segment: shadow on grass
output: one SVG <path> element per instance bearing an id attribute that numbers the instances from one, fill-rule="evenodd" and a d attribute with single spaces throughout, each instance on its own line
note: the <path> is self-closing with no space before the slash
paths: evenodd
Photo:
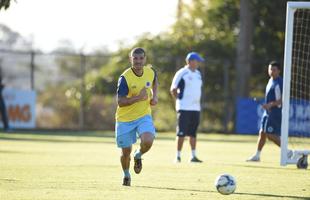
<path id="1" fill-rule="evenodd" d="M 0 178 L 0 181 L 7 182 L 14 182 L 19 181 L 21 180 L 14 179 L 4 178 Z"/>
<path id="2" fill-rule="evenodd" d="M 205 190 L 187 189 L 182 188 L 164 187 L 146 186 L 134 186 L 132 187 L 143 188 L 151 189 L 166 190 L 180 191 L 195 192 L 213 193 L 218 193 L 217 191 Z M 309 200 L 310 198 L 310 197 L 292 196 L 288 196 L 272 194 L 267 194 L 249 193 L 236 192 L 232 195 L 247 195 L 251 196 L 268 197 L 286 198 L 298 199 L 307 200 Z"/>
<path id="3" fill-rule="evenodd" d="M 21 134 L 22 135 L 31 135 L 50 136 L 75 136 L 80 137 L 78 136 L 87 137 L 112 138 L 116 137 L 114 131 L 92 131 L 70 130 L 62 130 L 55 129 L 51 130 L 15 130 L 9 133 L 1 132 L 0 133 L 0 134 L 7 135 Z M 218 138 L 208 138 L 207 135 L 209 134 L 203 134 L 201 135 L 206 135 L 207 138 L 199 138 L 199 141 L 210 142 L 227 142 L 238 143 L 242 142 L 243 143 L 251 143 L 256 142 L 256 137 L 250 138 L 246 138 L 239 139 L 238 137 L 236 138 L 232 138 L 229 136 L 240 136 L 242 135 L 228 134 L 218 134 L 222 137 Z M 172 134 L 165 135 L 165 133 L 161 133 L 157 135 L 156 139 L 160 140 L 164 140 L 173 141 L 175 140 L 175 136 L 176 135 Z"/>
<path id="4" fill-rule="evenodd" d="M 8 132 L 0 132 L 0 134 L 9 135 L 19 134 L 24 135 L 34 135 L 53 136 L 74 136 L 93 137 L 114 137 L 114 132 L 112 131 L 89 131 L 71 130 L 60 130 L 54 129 L 56 130 L 16 130 L 6 133 Z"/>
<path id="5" fill-rule="evenodd" d="M 107 138 L 115 138 L 114 132 L 110 131 L 79 131 L 67 130 L 68 131 L 61 130 L 30 130 L 19 130 L 14 132 L 6 133 L 0 133 L 0 140 L 15 141 L 23 141 L 46 142 L 57 142 L 62 143 L 60 142 L 75 143 L 106 143 L 111 144 L 116 142 L 114 141 L 106 141 L 100 139 Z M 214 139 L 201 138 L 200 141 L 211 142 L 243 142 L 244 144 L 245 140 L 231 139 L 225 139 L 224 134 L 222 139 Z M 169 141 L 176 140 L 174 136 L 168 137 L 164 135 L 160 136 L 160 134 L 155 140 L 165 140 Z M 53 136 L 63 136 L 67 138 L 58 138 Z M 94 139 L 86 139 L 89 138 L 98 138 L 98 140 Z M 85 137 L 80 140 L 79 137 Z M 19 137 L 20 136 L 26 136 L 28 137 Z M 252 142 L 250 140 L 245 142 Z M 43 138 L 46 136 L 47 138 Z"/>
<path id="6" fill-rule="evenodd" d="M 23 141 L 40 142 L 45 142 L 62 143 L 100 143 L 115 144 L 115 141 L 96 140 L 80 140 L 72 138 L 65 139 L 55 138 L 24 138 L 10 137 L 6 137 L 0 136 L 0 140 L 7 141 Z"/>
<path id="7" fill-rule="evenodd" d="M 233 194 L 244 195 L 258 196 L 263 197 L 269 197 L 284 198 L 284 199 L 289 198 L 294 199 L 309 200 L 310 198 L 310 197 L 295 196 L 287 195 L 288 196 L 284 195 L 268 194 L 264 194 L 248 193 L 241 193 L 237 192 Z"/>
<path id="8" fill-rule="evenodd" d="M 234 166 L 240 167 L 253 168 L 266 169 L 270 169 L 275 170 L 273 169 L 282 170 L 294 170 L 294 171 L 297 169 L 284 167 L 278 166 L 279 167 L 271 166 L 263 166 L 258 164 L 260 163 L 251 163 L 254 165 L 248 164 L 235 164 L 231 163 L 229 164 L 223 164 L 221 165 Z M 310 200 L 310 198 L 308 199 Z"/>
<path id="9" fill-rule="evenodd" d="M 222 138 L 217 139 L 211 138 L 199 138 L 198 141 L 209 142 L 220 142 L 227 143 L 225 142 L 238 143 L 255 143 L 256 141 L 256 136 L 254 141 L 254 139 L 232 139 L 230 138 L 226 139 L 224 134 L 223 133 Z M 175 137 L 166 137 L 160 136 L 156 139 L 165 140 L 175 140 Z M 235 135 L 238 136 L 240 135 Z"/>
<path id="10" fill-rule="evenodd" d="M 14 151 L 0 150 L 0 155 L 1 153 L 10 154 L 19 154 L 24 152 Z"/>
<path id="11" fill-rule="evenodd" d="M 131 187 L 143 188 L 152 189 L 167 190 L 185 191 L 190 192 L 202 192 L 213 193 L 217 193 L 219 192 L 207 190 L 203 190 L 189 189 L 179 188 L 167 187 L 163 187 L 147 186 L 133 186 Z"/>
<path id="12" fill-rule="evenodd" d="M 79 137 L 102 138 L 114 138 L 115 136 L 114 131 L 92 131 L 70 130 L 60 130 L 57 129 L 53 130 L 17 130 L 12 132 L 6 133 L 0 132 L 0 139 L 15 138 L 9 135 L 24 135 L 45 136 L 66 136 Z M 214 138 L 212 136 L 208 138 L 208 134 L 201 134 L 207 136 L 199 139 L 199 141 L 207 142 L 230 143 L 255 143 L 257 136 L 253 134 L 253 137 L 249 137 L 245 138 L 243 136 L 245 135 L 231 134 L 217 134 L 221 137 Z M 170 133 L 168 135 L 164 133 L 157 134 L 156 140 L 171 141 L 175 141 L 175 135 Z M 69 140 L 62 140 L 58 139 L 57 141 L 62 142 L 70 142 Z M 72 142 L 78 142 L 80 141 L 75 138 Z M 81 141 L 79 142 L 86 142 L 87 140 Z M 95 142 L 102 142 L 100 141 L 92 141 Z M 46 141 L 45 139 L 42 140 Z M 54 139 L 51 140 L 54 141 Z M 309 141 L 310 143 L 310 138 Z"/>

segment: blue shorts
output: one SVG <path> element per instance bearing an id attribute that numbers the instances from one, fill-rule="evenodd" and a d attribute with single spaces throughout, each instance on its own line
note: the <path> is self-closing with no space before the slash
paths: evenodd
<path id="1" fill-rule="evenodd" d="M 126 148 L 132 146 L 132 144 L 136 143 L 137 139 L 137 136 L 141 136 L 142 134 L 147 132 L 153 134 L 154 138 L 156 134 L 156 133 L 152 118 L 150 115 L 146 115 L 136 120 L 128 122 L 116 122 L 115 129 L 116 142 L 118 147 L 122 148 Z"/>
<path id="2" fill-rule="evenodd" d="M 260 127 L 262 131 L 266 133 L 271 134 L 281 135 L 281 118 L 273 118 L 267 115 L 265 117 L 264 115 L 261 121 L 261 127 Z"/>

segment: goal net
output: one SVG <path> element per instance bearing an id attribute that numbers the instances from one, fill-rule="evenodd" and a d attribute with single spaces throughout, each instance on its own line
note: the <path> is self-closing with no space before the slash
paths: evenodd
<path id="1" fill-rule="evenodd" d="M 310 153 L 310 2 L 287 2 L 286 30 L 284 63 L 283 99 L 282 116 L 281 145 L 281 165 L 296 164 L 299 158 Z M 293 150 L 293 155 L 289 153 L 289 149 Z"/>

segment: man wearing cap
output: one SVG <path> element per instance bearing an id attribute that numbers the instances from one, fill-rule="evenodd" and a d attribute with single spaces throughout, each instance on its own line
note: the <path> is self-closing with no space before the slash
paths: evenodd
<path id="1" fill-rule="evenodd" d="M 185 60 L 186 60 L 187 65 L 177 71 L 173 79 L 171 86 L 170 91 L 172 95 L 176 100 L 176 104 L 177 118 L 178 121 L 176 130 L 177 138 L 177 149 L 176 162 L 181 162 L 181 152 L 185 136 L 189 136 L 189 140 L 192 152 L 190 162 L 203 162 L 197 158 L 196 153 L 196 132 L 199 124 L 200 118 L 200 113 L 201 107 L 200 103 L 201 99 L 202 79 L 201 73 L 198 69 L 199 63 L 205 61 L 198 53 L 194 52 L 189 52 Z"/>

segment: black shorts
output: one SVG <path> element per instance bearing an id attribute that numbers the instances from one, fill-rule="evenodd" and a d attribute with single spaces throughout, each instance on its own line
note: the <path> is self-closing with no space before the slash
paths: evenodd
<path id="1" fill-rule="evenodd" d="M 178 122 L 176 130 L 177 136 L 182 137 L 188 136 L 195 137 L 196 137 L 196 132 L 199 124 L 200 118 L 200 112 L 198 111 L 187 111 L 181 110 L 177 112 L 177 120 Z"/>

